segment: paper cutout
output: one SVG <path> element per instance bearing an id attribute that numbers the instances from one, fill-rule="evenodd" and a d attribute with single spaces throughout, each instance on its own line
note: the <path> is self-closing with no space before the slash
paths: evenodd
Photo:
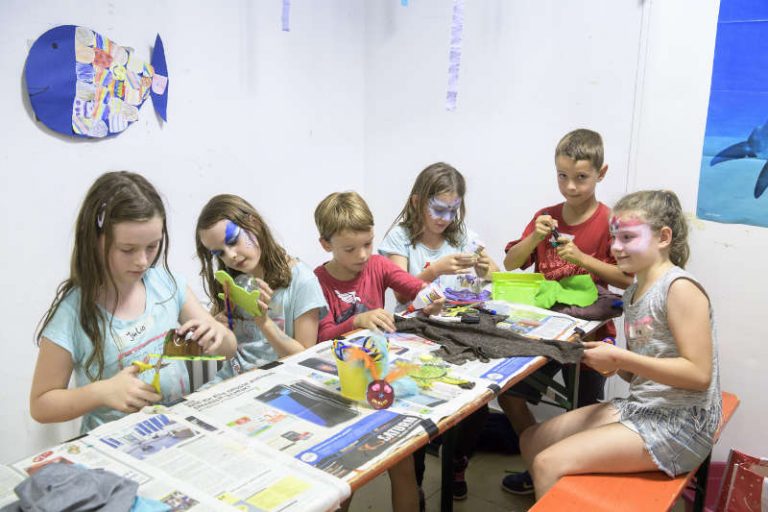
<path id="1" fill-rule="evenodd" d="M 253 316 L 261 316 L 262 314 L 259 304 L 260 290 L 248 291 L 234 282 L 233 278 L 225 271 L 219 270 L 214 273 L 214 277 L 223 287 L 228 288 L 231 300 L 234 304 L 242 309 L 247 313 Z M 226 295 L 219 292 L 218 297 L 223 300 L 226 300 Z"/>
<path id="2" fill-rule="evenodd" d="M 446 102 L 446 110 L 453 111 L 456 109 L 456 105 L 458 90 L 458 80 L 461 57 L 464 17 L 464 0 L 454 0 L 451 27 L 451 37 L 449 49 L 449 72 Z"/>
<path id="3" fill-rule="evenodd" d="M 162 42 L 157 36 L 152 66 L 138 59 L 132 49 L 123 47 L 85 27 L 62 25 L 45 32 L 32 45 L 25 66 L 26 87 L 36 118 L 49 128 L 64 135 L 97 138 L 119 134 L 138 119 L 136 107 L 140 107 L 150 93 L 156 72 L 166 80 L 159 79 L 158 86 L 163 85 L 161 94 L 152 93 L 155 110 L 165 120 L 165 106 L 167 102 L 167 72 Z"/>

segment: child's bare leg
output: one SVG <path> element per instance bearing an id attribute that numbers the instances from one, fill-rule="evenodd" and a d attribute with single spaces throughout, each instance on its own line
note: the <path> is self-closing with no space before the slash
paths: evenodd
<path id="1" fill-rule="evenodd" d="M 519 436 L 529 427 L 536 423 L 535 419 L 528 406 L 526 399 L 522 397 L 508 394 L 502 394 L 498 396 L 498 403 L 504 412 L 515 432 Z"/>
<path id="2" fill-rule="evenodd" d="M 391 499 L 393 512 L 415 512 L 419 510 L 419 502 L 418 487 L 416 481 L 415 468 L 414 461 L 412 456 L 408 456 L 393 466 L 388 470 L 391 484 Z"/>
<path id="3" fill-rule="evenodd" d="M 618 413 L 612 405 L 600 403 L 576 409 L 539 424 L 535 424 L 524 432 L 520 441 L 521 454 L 528 468 L 531 468 L 531 462 L 538 453 L 550 446 L 576 433 L 618 421 L 619 417 Z"/>
<path id="4" fill-rule="evenodd" d="M 611 423 L 574 434 L 544 449 L 534 457 L 531 468 L 537 500 L 544 495 L 560 478 L 566 475 L 596 472 L 601 473 L 621 473 L 645 471 L 658 469 L 646 449 L 640 436 L 629 428 L 619 423 Z"/>

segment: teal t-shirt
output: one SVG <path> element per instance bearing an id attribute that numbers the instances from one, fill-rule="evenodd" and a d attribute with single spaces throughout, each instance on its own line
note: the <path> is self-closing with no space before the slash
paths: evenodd
<path id="1" fill-rule="evenodd" d="M 165 334 L 179 325 L 178 321 L 186 293 L 186 283 L 177 277 L 170 275 L 164 268 L 150 268 L 143 277 L 146 293 L 146 304 L 144 313 L 137 318 L 130 320 L 123 320 L 106 313 L 106 335 L 104 341 L 104 365 L 103 379 L 108 379 L 135 361 L 153 363 L 157 360 L 154 354 L 162 354 Z M 76 386 L 81 387 L 92 382 L 86 374 L 85 364 L 93 350 L 92 344 L 79 323 L 80 299 L 80 289 L 75 289 L 64 298 L 51 321 L 41 335 L 71 353 Z M 160 372 L 160 381 L 163 398 L 161 403 L 168 404 L 178 401 L 182 396 L 190 391 L 189 376 L 184 362 L 168 360 Z M 82 420 L 81 432 L 84 433 L 102 424 L 123 417 L 126 413 L 103 407 L 87 413 Z M 139 378 L 148 383 L 152 381 L 154 369 L 139 374 Z M 91 373 L 97 373 L 95 366 Z"/>
<path id="2" fill-rule="evenodd" d="M 322 319 L 328 312 L 327 304 L 319 282 L 312 269 L 297 259 L 291 270 L 291 281 L 288 286 L 274 290 L 269 306 L 268 315 L 288 336 L 294 337 L 294 321 L 305 313 L 313 309 L 319 309 L 319 318 Z M 233 328 L 238 344 L 237 354 L 235 358 L 240 373 L 262 366 L 278 359 L 277 353 L 255 323 L 249 319 L 235 319 Z M 231 361 L 226 361 L 213 379 L 207 383 L 204 388 L 236 375 Z M 238 311 L 243 316 L 248 315 Z"/>

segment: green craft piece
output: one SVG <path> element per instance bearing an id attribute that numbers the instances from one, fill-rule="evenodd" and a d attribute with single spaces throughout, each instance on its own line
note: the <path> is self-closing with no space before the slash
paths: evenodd
<path id="1" fill-rule="evenodd" d="M 218 270 L 214 274 L 215 279 L 225 288 L 229 287 L 229 293 L 231 301 L 236 305 L 252 316 L 261 316 L 262 314 L 259 304 L 260 290 L 248 291 L 235 283 L 232 277 L 226 272 L 222 270 Z M 227 300 L 224 293 L 219 293 L 218 297 L 223 300 Z"/>
<path id="2" fill-rule="evenodd" d="M 565 277 L 559 281 L 545 281 L 541 283 L 535 297 L 535 306 L 547 309 L 556 303 L 585 307 L 594 303 L 597 299 L 598 294 L 596 286 L 590 275 L 586 274 Z"/>

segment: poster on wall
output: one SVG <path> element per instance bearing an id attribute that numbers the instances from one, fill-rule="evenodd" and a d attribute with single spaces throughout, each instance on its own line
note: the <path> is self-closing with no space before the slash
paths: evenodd
<path id="1" fill-rule="evenodd" d="M 721 0 L 717 29 L 710 98 L 700 173 L 697 214 L 698 218 L 725 223 L 738 223 L 768 227 L 768 118 L 768 3 L 763 0 Z"/>
<path id="2" fill-rule="evenodd" d="M 43 34 L 33 43 L 25 64 L 25 82 L 31 105 L 37 119 L 51 130 L 68 136 L 98 139 L 119 134 L 139 119 L 139 110 L 147 98 L 151 95 L 154 109 L 163 120 L 167 120 L 168 74 L 162 40 L 157 35 L 150 64 L 141 60 L 132 48 L 122 46 L 86 27 L 70 25 L 53 27 Z"/>

